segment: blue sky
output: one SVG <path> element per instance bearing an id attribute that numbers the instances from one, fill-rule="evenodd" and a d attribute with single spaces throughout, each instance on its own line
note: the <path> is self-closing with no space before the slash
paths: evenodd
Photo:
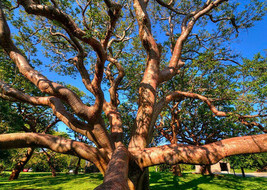
<path id="1" fill-rule="evenodd" d="M 233 47 L 244 56 L 248 58 L 253 58 L 254 55 L 259 52 L 266 56 L 267 44 L 267 16 L 265 16 L 263 21 L 257 22 L 256 23 L 254 27 L 247 30 L 245 30 L 241 31 L 237 40 L 233 43 Z M 264 51 L 265 49 L 265 53 Z"/>

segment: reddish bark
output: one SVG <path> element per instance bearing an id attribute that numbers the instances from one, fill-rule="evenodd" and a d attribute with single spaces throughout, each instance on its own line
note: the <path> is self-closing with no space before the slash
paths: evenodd
<path id="1" fill-rule="evenodd" d="M 129 189 L 128 182 L 128 173 L 129 155 L 128 150 L 123 146 L 119 146 L 114 152 L 110 161 L 107 168 L 104 178 L 103 184 L 97 187 L 96 190 L 127 190 Z"/>
<path id="2" fill-rule="evenodd" d="M 8 25 L 6 21 L 2 10 L 0 8 L 0 45 L 14 62 L 21 73 L 41 91 L 47 95 L 40 97 L 34 97 L 13 88 L 5 82 L 0 80 L 0 97 L 12 101 L 19 101 L 35 105 L 49 106 L 58 119 L 65 123 L 68 127 L 78 133 L 88 137 L 97 147 L 91 146 L 84 143 L 44 134 L 25 133 L 21 134 L 6 134 L 0 135 L 0 149 L 12 148 L 39 147 L 48 148 L 56 152 L 74 155 L 93 162 L 105 176 L 104 183 L 96 189 L 145 189 L 148 185 L 148 173 L 147 167 L 165 163 L 172 165 L 181 163 L 202 164 L 207 165 L 215 163 L 227 156 L 246 153 L 267 152 L 266 135 L 257 135 L 227 139 L 202 146 L 195 146 L 176 144 L 176 129 L 173 128 L 172 145 L 147 148 L 151 140 L 155 123 L 160 113 L 171 101 L 183 98 L 189 98 L 198 99 L 206 103 L 215 115 L 221 117 L 226 117 L 232 114 L 217 110 L 210 99 L 201 95 L 189 92 L 174 91 L 157 101 L 158 85 L 173 78 L 185 64 L 181 59 L 184 44 L 198 19 L 210 12 L 226 0 L 207 1 L 203 6 L 194 11 L 187 13 L 181 24 L 181 32 L 171 51 L 172 55 L 167 68 L 161 69 L 161 48 L 153 37 L 150 20 L 147 10 L 149 0 L 134 0 L 133 5 L 139 29 L 140 40 L 146 52 L 147 60 L 139 91 L 139 104 L 132 135 L 127 149 L 122 145 L 123 133 L 123 125 L 118 108 L 119 101 L 117 93 L 118 86 L 124 75 L 124 71 L 117 59 L 112 53 L 108 53 L 114 29 L 119 19 L 122 6 L 110 0 L 104 0 L 110 18 L 106 32 L 102 40 L 88 35 L 87 31 L 81 29 L 74 19 L 58 7 L 54 0 L 52 6 L 48 6 L 40 2 L 32 0 L 19 0 L 18 4 L 22 6 L 28 14 L 39 16 L 58 23 L 58 27 L 64 30 L 64 34 L 50 30 L 51 36 L 62 36 L 78 54 L 72 59 L 73 63 L 80 75 L 85 86 L 95 97 L 95 103 L 88 107 L 75 92 L 58 83 L 51 81 L 32 67 L 24 55 L 13 43 Z M 91 80 L 84 63 L 87 53 L 83 45 L 89 45 L 96 53 L 94 76 Z M 110 83 L 110 103 L 106 102 L 101 86 L 104 70 Z M 257 126 L 264 130 L 262 126 L 254 122 L 247 123 L 243 118 L 253 118 L 253 116 L 237 116 L 244 124 Z M 91 1 L 88 1 L 82 12 L 84 27 L 90 30 L 86 22 L 84 10 L 88 7 Z M 110 66 L 115 66 L 118 71 L 117 79 L 112 78 L 116 75 L 109 74 Z M 156 0 L 159 4 L 171 10 L 171 5 L 160 0 Z M 109 124 L 105 124 L 102 114 L 103 110 L 109 120 Z M 105 60 L 109 60 L 109 66 L 105 67 Z M 111 130 L 110 134 L 107 129 L 108 125 Z M 71 111 L 65 108 L 69 107 Z"/>

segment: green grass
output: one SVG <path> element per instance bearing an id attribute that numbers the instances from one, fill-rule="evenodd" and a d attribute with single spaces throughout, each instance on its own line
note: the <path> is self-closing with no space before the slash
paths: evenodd
<path id="1" fill-rule="evenodd" d="M 151 190 L 175 190 L 179 189 L 194 190 L 247 190 L 261 190 L 266 189 L 267 178 L 252 177 L 244 178 L 231 175 L 225 175 L 207 176 L 203 176 L 199 174 L 192 174 L 186 173 L 181 177 L 174 177 L 171 173 L 167 172 L 150 172 L 150 184 Z"/>
<path id="2" fill-rule="evenodd" d="M 21 173 L 18 180 L 10 181 L 8 181 L 9 173 L 0 174 L 0 189 L 2 190 L 25 189 L 39 189 L 46 190 L 50 189 L 57 190 L 72 190 L 70 189 L 79 190 L 91 190 L 101 184 L 103 179 L 102 174 L 98 173 L 88 174 L 70 175 L 61 173 L 56 177 L 51 177 L 51 173 L 45 173 L 47 172 L 39 173 L 30 172 L 28 173 Z"/>
<path id="3" fill-rule="evenodd" d="M 174 177 L 171 173 L 167 172 L 160 172 L 150 171 L 150 184 L 151 190 L 175 190 L 179 189 L 194 190 L 260 190 L 266 189 L 267 178 L 263 178 L 249 177 L 248 178 L 236 177 L 232 175 L 221 175 L 212 177 L 195 174 L 184 173 L 182 177 Z M 100 173 L 72 175 L 69 175 L 61 173 L 57 177 L 53 178 L 50 173 L 38 173 L 31 172 L 27 173 L 21 173 L 21 174 L 18 180 L 8 181 L 9 173 L 4 173 L 0 174 L 0 190 L 26 189 L 59 190 L 71 190 L 69 189 L 77 190 L 89 190 L 93 189 L 102 183 L 103 178 Z"/>

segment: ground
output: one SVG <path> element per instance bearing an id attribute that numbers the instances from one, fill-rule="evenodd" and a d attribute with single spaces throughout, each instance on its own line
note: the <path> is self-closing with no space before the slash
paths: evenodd
<path id="1" fill-rule="evenodd" d="M 253 177 L 248 178 L 236 177 L 232 175 L 220 175 L 213 177 L 207 176 L 203 176 L 196 174 L 184 173 L 182 177 L 174 177 L 171 173 L 167 172 L 151 172 L 150 177 L 150 184 L 151 190 L 175 190 L 179 189 L 194 190 L 232 190 L 240 190 L 244 189 L 249 190 L 262 190 L 266 188 L 267 178 Z M 92 190 L 100 184 L 101 184 L 103 178 L 100 173 L 88 174 L 80 174 L 76 176 L 75 175 L 67 174 L 62 173 L 55 178 L 51 177 L 51 173 L 43 173 L 23 172 L 18 180 L 14 181 L 7 181 L 9 173 L 0 174 L 0 184 L 1 190 L 21 189 L 39 189 L 46 190 L 50 189 L 55 190 L 69 190 L 74 189 L 85 190 Z"/>

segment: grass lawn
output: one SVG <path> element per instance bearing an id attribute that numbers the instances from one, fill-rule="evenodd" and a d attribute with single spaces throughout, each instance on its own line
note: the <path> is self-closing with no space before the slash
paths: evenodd
<path id="1" fill-rule="evenodd" d="M 267 183 L 267 178 L 254 177 L 250 177 L 244 178 L 231 175 L 218 175 L 213 177 L 211 176 L 203 176 L 200 174 L 188 174 L 190 173 L 185 174 L 181 177 L 174 177 L 171 173 L 167 172 L 150 172 L 150 184 L 151 190 L 175 190 L 179 189 L 184 190 L 262 190 L 266 189 Z"/>
<path id="2" fill-rule="evenodd" d="M 152 171 L 150 174 L 150 184 L 151 190 L 167 190 L 188 189 L 195 190 L 199 189 L 208 190 L 230 190 L 228 189 L 239 190 L 243 189 L 246 190 L 261 190 L 266 189 L 267 178 L 257 178 L 251 177 L 247 178 L 237 177 L 230 175 L 221 175 L 213 177 L 207 176 L 203 176 L 196 174 L 183 174 L 183 177 L 174 177 L 171 173 L 165 172 L 156 172 Z M 57 177 L 53 178 L 50 173 L 36 173 L 31 172 L 27 173 L 21 173 L 19 179 L 14 181 L 8 181 L 9 173 L 4 173 L 0 174 L 0 190 L 27 189 L 41 189 L 46 190 L 50 189 L 55 190 L 71 190 L 69 189 L 78 190 L 89 190 L 93 189 L 102 183 L 103 178 L 100 173 L 72 175 L 63 174 L 59 174 Z"/>
<path id="3" fill-rule="evenodd" d="M 36 173 L 32 172 L 22 172 L 20 175 L 18 180 L 10 181 L 8 181 L 9 173 L 0 174 L 0 189 L 3 190 L 24 189 L 22 190 L 28 189 L 57 190 L 91 190 L 101 184 L 103 179 L 102 174 L 98 173 L 88 174 L 70 175 L 61 173 L 56 177 L 51 177 L 51 173 L 45 172 Z"/>

